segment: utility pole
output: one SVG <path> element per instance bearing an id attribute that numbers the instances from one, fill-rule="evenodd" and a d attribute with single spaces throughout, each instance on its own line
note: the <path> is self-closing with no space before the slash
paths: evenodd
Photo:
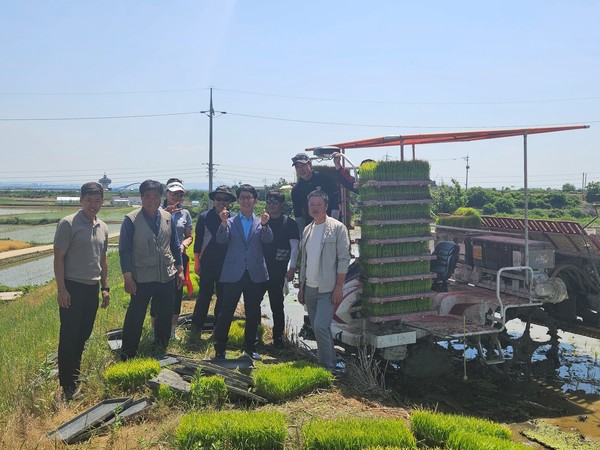
<path id="1" fill-rule="evenodd" d="M 469 164 L 469 157 L 468 155 L 464 158 L 466 162 L 466 177 L 465 186 L 465 190 L 468 190 L 468 176 L 470 167 Z"/>
<path id="2" fill-rule="evenodd" d="M 209 160 L 208 164 L 209 186 L 209 192 L 213 192 L 213 170 L 214 166 L 213 161 L 213 117 L 215 117 L 215 113 L 222 115 L 227 113 L 223 111 L 215 111 L 213 105 L 213 97 L 212 93 L 213 89 L 211 86 L 210 91 L 210 109 L 207 111 L 200 111 L 209 117 Z"/>

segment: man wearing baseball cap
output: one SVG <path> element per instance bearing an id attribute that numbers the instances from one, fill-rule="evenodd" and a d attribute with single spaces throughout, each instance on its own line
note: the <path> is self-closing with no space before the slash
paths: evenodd
<path id="1" fill-rule="evenodd" d="M 321 190 L 325 192 L 329 199 L 327 215 L 339 220 L 339 194 L 337 185 L 331 177 L 313 170 L 310 158 L 306 153 L 298 153 L 292 159 L 292 164 L 295 168 L 299 180 L 292 189 L 291 194 L 293 205 L 294 216 L 298 224 L 301 231 L 313 220 L 308 211 L 308 194 L 315 190 Z"/>

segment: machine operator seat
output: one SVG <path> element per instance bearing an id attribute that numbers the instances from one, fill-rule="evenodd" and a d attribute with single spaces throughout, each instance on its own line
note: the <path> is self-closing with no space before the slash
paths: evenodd
<path id="1" fill-rule="evenodd" d="M 432 285 L 432 290 L 438 292 L 446 292 L 448 288 L 447 280 L 451 277 L 456 267 L 459 257 L 460 247 L 456 243 L 449 241 L 440 241 L 435 246 L 432 255 L 437 257 L 430 262 L 430 271 L 436 274 L 436 276 L 433 280 Z"/>

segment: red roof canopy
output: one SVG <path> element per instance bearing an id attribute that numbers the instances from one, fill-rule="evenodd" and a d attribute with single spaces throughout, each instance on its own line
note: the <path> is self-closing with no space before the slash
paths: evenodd
<path id="1" fill-rule="evenodd" d="M 333 146 L 342 149 L 378 147 L 397 145 L 411 145 L 450 142 L 455 142 L 481 140 L 554 132 L 588 128 L 588 125 L 577 125 L 575 126 L 547 127 L 543 128 L 528 128 L 514 129 L 455 132 L 424 134 L 403 135 L 385 136 L 376 138 L 333 144 Z M 312 152 L 317 147 L 305 149 Z"/>

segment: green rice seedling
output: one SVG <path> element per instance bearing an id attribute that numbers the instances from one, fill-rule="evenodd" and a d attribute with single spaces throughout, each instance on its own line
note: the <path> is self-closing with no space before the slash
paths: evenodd
<path id="1" fill-rule="evenodd" d="M 414 280 L 396 281 L 385 283 L 363 283 L 362 292 L 365 297 L 387 297 L 408 295 L 429 292 L 431 289 L 431 278 L 420 280 Z"/>
<path id="2" fill-rule="evenodd" d="M 431 199 L 431 190 L 429 185 L 413 186 L 414 185 L 391 186 L 365 186 L 363 185 L 359 187 L 359 193 L 361 201 L 370 201 L 374 200 L 379 201 L 412 200 Z"/>
<path id="3" fill-rule="evenodd" d="M 302 436 L 304 443 L 303 448 L 309 450 L 345 450 L 362 449 L 369 446 L 395 446 L 405 449 L 416 449 L 417 445 L 414 437 L 403 420 L 393 419 L 371 418 L 346 418 L 328 420 L 316 419 L 305 424 L 302 429 Z"/>
<path id="4" fill-rule="evenodd" d="M 419 242 L 413 242 L 377 245 L 360 245 L 360 252 L 361 258 L 375 258 L 388 257 L 409 256 L 430 255 L 428 241 L 421 241 Z"/>
<path id="5" fill-rule="evenodd" d="M 440 225 L 464 228 L 472 228 L 477 229 L 481 228 L 481 217 L 479 213 L 476 209 L 472 208 L 460 207 L 451 216 L 441 216 L 437 218 L 436 223 Z"/>
<path id="6" fill-rule="evenodd" d="M 203 376 L 200 370 L 193 378 L 190 385 L 190 402 L 195 407 L 202 407 L 211 405 L 219 408 L 228 400 L 228 391 L 224 381 L 224 378 L 219 376 Z"/>
<path id="7" fill-rule="evenodd" d="M 154 395 L 157 400 L 167 405 L 171 405 L 173 402 L 175 397 L 174 392 L 169 386 L 160 384 L 156 390 Z"/>
<path id="8" fill-rule="evenodd" d="M 104 378 L 106 383 L 109 388 L 115 388 L 126 391 L 136 388 L 145 384 L 147 380 L 157 375 L 160 371 L 160 365 L 157 360 L 150 358 L 134 358 L 123 362 L 119 362 L 107 368 L 104 372 Z"/>
<path id="9" fill-rule="evenodd" d="M 481 216 L 477 209 L 469 207 L 461 207 L 457 208 L 453 214 L 453 215 L 460 216 L 468 216 L 481 217 Z"/>
<path id="10" fill-rule="evenodd" d="M 487 436 L 474 432 L 468 432 L 460 430 L 457 430 L 451 433 L 446 443 L 448 447 L 453 449 L 468 450 L 530 450 L 531 447 L 494 436 Z"/>
<path id="11" fill-rule="evenodd" d="M 383 303 L 370 303 L 367 299 L 363 299 L 362 304 L 363 310 L 367 315 L 376 317 L 381 316 L 388 316 L 402 314 L 407 314 L 411 313 L 431 310 L 431 298 L 427 297 L 417 297 L 419 298 L 408 299 Z"/>
<path id="12" fill-rule="evenodd" d="M 423 218 L 427 219 L 431 217 L 430 206 L 429 204 L 409 204 L 405 205 L 396 205 L 374 206 L 361 206 L 362 219 L 363 221 L 370 220 L 394 220 L 417 219 Z"/>
<path id="13" fill-rule="evenodd" d="M 259 365 L 254 374 L 254 386 L 257 394 L 274 401 L 279 402 L 304 394 L 311 392 L 318 388 L 325 388 L 330 387 L 333 381 L 333 376 L 328 370 L 305 361 L 295 361 L 269 365 Z"/>
<path id="14" fill-rule="evenodd" d="M 370 180 L 382 181 L 401 180 L 405 181 L 420 180 L 429 180 L 430 165 L 429 162 L 420 160 L 412 160 L 408 161 L 384 161 L 363 163 L 360 167 L 361 183 Z"/>
<path id="15" fill-rule="evenodd" d="M 370 278 L 372 277 L 377 278 L 397 277 L 416 274 L 429 273 L 430 265 L 430 260 L 425 260 L 423 261 L 411 261 L 394 263 L 378 264 L 373 264 L 365 263 L 361 264 L 361 275 Z"/>
<path id="16" fill-rule="evenodd" d="M 269 449 L 276 450 L 284 448 L 287 435 L 287 428 L 284 415 L 280 412 L 247 410 L 249 411 L 230 410 L 232 411 L 215 411 L 193 412 L 183 416 L 175 432 L 176 443 L 179 449 L 251 449 L 260 450 Z"/>
<path id="17" fill-rule="evenodd" d="M 508 427 L 494 423 L 489 420 L 457 415 L 436 413 L 422 410 L 423 411 L 416 411 L 412 414 L 410 419 L 411 429 L 417 439 L 422 440 L 431 445 L 443 445 L 448 441 L 450 434 L 456 431 L 471 432 L 486 436 L 493 436 L 500 439 L 509 440 L 511 437 L 511 432 Z"/>
<path id="18" fill-rule="evenodd" d="M 361 241 L 366 241 L 369 239 L 389 239 L 407 237 L 426 237 L 431 235 L 431 228 L 429 223 L 417 223 L 413 224 L 381 225 L 361 225 Z"/>
<path id="19" fill-rule="evenodd" d="M 235 348 L 243 348 L 244 342 L 245 320 L 237 320 L 232 322 L 231 327 L 229 333 L 228 344 Z M 264 336 L 265 330 L 264 326 L 261 324 L 259 324 L 258 329 L 258 338 L 262 341 Z"/>
<path id="20" fill-rule="evenodd" d="M 404 448 L 396 446 L 370 446 L 368 447 L 367 447 L 363 450 L 405 450 Z"/>

